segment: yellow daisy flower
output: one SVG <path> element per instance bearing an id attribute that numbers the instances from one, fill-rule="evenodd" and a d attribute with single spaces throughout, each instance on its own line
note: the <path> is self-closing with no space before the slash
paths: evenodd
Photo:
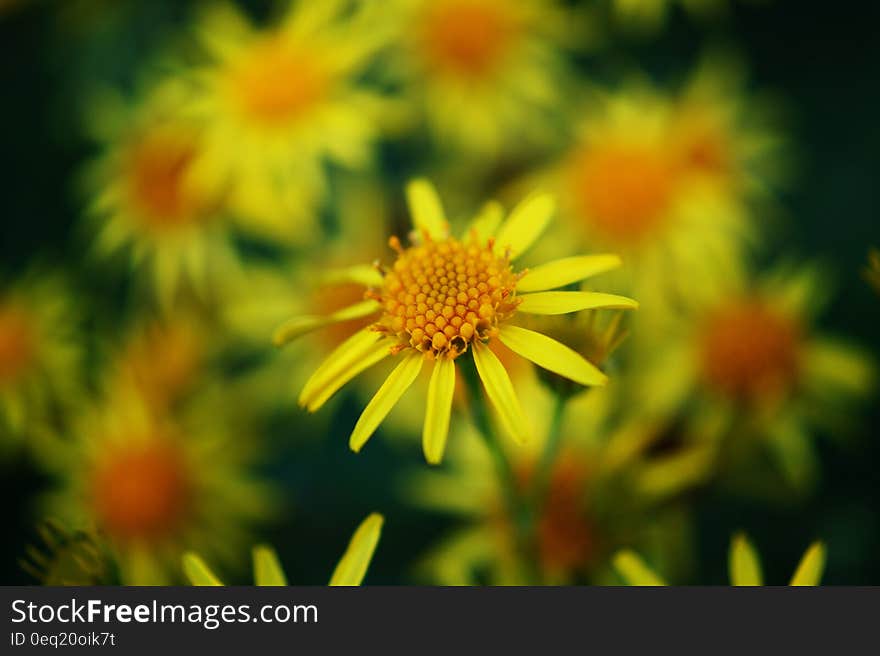
<path id="1" fill-rule="evenodd" d="M 762 586 L 764 580 L 759 557 L 754 547 L 743 533 L 738 533 L 731 540 L 729 556 L 730 585 L 735 586 Z M 617 553 L 613 561 L 616 571 L 626 584 L 633 586 L 664 586 L 668 584 L 657 574 L 633 551 L 625 550 Z M 825 565 L 826 551 L 824 544 L 814 541 L 803 555 L 789 583 L 790 586 L 816 586 L 820 584 Z"/>
<path id="2" fill-rule="evenodd" d="M 363 18 L 363 3 L 346 0 L 325 0 L 321 2 L 295 1 L 277 23 L 265 29 L 255 28 L 233 5 L 223 4 L 207 13 L 196 30 L 209 61 L 193 73 L 193 95 L 187 111 L 202 126 L 203 146 L 197 166 L 198 178 L 210 186 L 228 190 L 230 204 L 247 228 L 274 239 L 303 244 L 315 236 L 318 209 L 326 194 L 324 161 L 362 169 L 370 161 L 372 144 L 379 136 L 377 116 L 383 100 L 358 82 L 384 40 Z"/>
<path id="3" fill-rule="evenodd" d="M 731 436 L 734 442 L 728 454 L 734 461 L 751 456 L 755 446 L 762 444 L 770 449 L 790 483 L 800 490 L 815 477 L 817 463 L 809 437 L 815 428 L 839 429 L 854 401 L 865 397 L 873 386 L 874 368 L 866 353 L 842 341 L 822 335 L 811 326 L 828 294 L 817 269 L 805 266 L 798 269 L 780 268 L 755 281 L 729 281 L 727 293 L 711 300 L 703 300 L 688 317 L 665 330 L 656 325 L 655 333 L 664 345 L 653 363 L 648 362 L 642 383 L 642 406 L 668 413 L 680 408 L 692 397 L 699 402 L 697 414 L 716 427 L 718 437 Z"/>
<path id="4" fill-rule="evenodd" d="M 235 266 L 237 260 L 230 238 L 230 225 L 225 214 L 223 194 L 195 179 L 194 166 L 202 147 L 200 132 L 194 122 L 179 116 L 186 92 L 177 83 L 166 83 L 151 92 L 140 106 L 128 107 L 119 99 L 107 97 L 94 109 L 102 124 L 98 128 L 106 152 L 87 172 L 86 181 L 92 202 L 88 211 L 89 226 L 96 232 L 95 244 L 99 254 L 105 257 L 121 252 L 128 253 L 133 266 L 144 272 L 158 301 L 167 309 L 180 293 L 195 294 L 203 298 L 209 296 L 219 276 Z"/>
<path id="5" fill-rule="evenodd" d="M 0 287 L 0 432 L 4 437 L 0 450 L 5 450 L 27 433 L 53 425 L 53 418 L 60 406 L 76 401 L 81 355 L 81 348 L 77 341 L 77 317 L 70 299 L 70 293 L 56 277 L 33 272 L 20 280 L 10 282 Z"/>
<path id="6" fill-rule="evenodd" d="M 359 586 L 363 581 L 379 541 L 384 520 L 381 514 L 373 513 L 366 518 L 355 531 L 345 552 L 339 561 L 330 579 L 329 586 Z M 288 581 L 275 550 L 265 545 L 255 546 L 252 552 L 254 584 L 258 586 L 288 586 Z M 190 552 L 183 555 L 183 571 L 193 586 L 220 586 L 224 585 L 198 554 Z"/>
<path id="7" fill-rule="evenodd" d="M 561 102 L 566 69 L 561 47 L 568 24 L 554 0 L 400 0 L 387 3 L 388 19 L 396 23 L 401 53 L 391 64 L 400 68 L 412 96 L 433 135 L 439 142 L 484 156 L 495 156 L 527 144 L 543 144 L 552 136 L 549 118 Z"/>
<path id="8" fill-rule="evenodd" d="M 597 308 L 633 308 L 638 305 L 628 298 L 593 292 L 551 291 L 608 269 L 608 256 L 579 256 L 551 262 L 529 271 L 515 271 L 512 263 L 539 237 L 553 216 L 555 202 L 547 195 L 534 195 L 518 205 L 502 225 L 503 211 L 494 203 L 478 216 L 461 238 L 452 236 L 439 199 L 430 184 L 418 180 L 408 187 L 408 197 L 415 229 L 411 246 L 405 248 L 396 237 L 389 241 L 397 256 L 392 266 L 374 271 L 364 300 L 332 315 L 295 317 L 279 328 L 275 342 L 280 345 L 312 331 L 358 317 L 375 317 L 372 325 L 355 333 L 339 346 L 312 375 L 299 396 L 300 404 L 315 412 L 338 390 L 365 369 L 391 356 L 397 360 L 396 366 L 365 409 L 352 432 L 349 444 L 354 451 L 359 451 L 428 363 L 431 370 L 422 444 L 428 463 L 440 463 L 445 448 L 459 357 L 471 357 L 487 395 L 508 433 L 521 442 L 531 435 L 509 376 L 488 343 L 495 339 L 528 360 L 584 385 L 603 385 L 607 377 L 586 359 L 553 339 L 512 324 L 518 314 L 562 314 Z"/>
<path id="9" fill-rule="evenodd" d="M 120 388 L 81 419 L 76 435 L 76 440 L 60 474 L 65 485 L 48 503 L 45 515 L 62 518 L 72 526 L 96 532 L 108 545 L 118 563 L 123 584 L 155 585 L 173 582 L 181 551 L 192 549 L 206 550 L 217 558 L 231 559 L 242 544 L 250 524 L 266 515 L 272 507 L 270 492 L 247 471 L 251 456 L 239 434 L 232 439 L 223 432 L 226 423 L 215 407 L 192 412 L 187 418 L 172 418 L 151 408 L 137 390 Z"/>
<path id="10" fill-rule="evenodd" d="M 546 174 L 544 182 L 559 195 L 567 235 L 594 247 L 618 253 L 628 266 L 616 285 L 648 301 L 646 309 L 663 308 L 671 297 L 696 293 L 703 287 L 738 270 L 740 245 L 751 230 L 747 218 L 699 181 L 682 162 L 677 115 L 670 99 L 643 85 L 614 94 L 597 93 L 580 125 L 570 148 Z"/>

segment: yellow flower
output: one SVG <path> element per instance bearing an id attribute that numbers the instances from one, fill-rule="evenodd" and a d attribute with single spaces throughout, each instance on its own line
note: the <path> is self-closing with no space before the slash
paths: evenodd
<path id="1" fill-rule="evenodd" d="M 127 107 L 123 101 L 108 94 L 94 109 L 97 134 L 104 143 L 105 154 L 87 172 L 86 181 L 92 202 L 88 210 L 89 225 L 96 233 L 96 249 L 104 257 L 121 252 L 127 253 L 133 264 L 147 276 L 152 291 L 165 309 L 181 294 L 194 294 L 203 298 L 210 296 L 220 276 L 236 265 L 237 261 L 230 237 L 230 224 L 225 210 L 223 194 L 195 179 L 194 165 L 202 150 L 201 135 L 195 122 L 180 116 L 187 92 L 179 84 L 168 82 L 151 91 L 140 106 Z"/>
<path id="2" fill-rule="evenodd" d="M 378 137 L 377 113 L 382 102 L 379 97 L 359 84 L 359 78 L 382 43 L 379 31 L 370 28 L 362 16 L 362 4 L 344 0 L 326 0 L 321 2 L 295 1 L 277 23 L 265 29 L 254 28 L 239 11 L 227 3 L 211 9 L 198 26 L 198 37 L 210 61 L 193 72 L 193 96 L 187 111 L 202 126 L 203 146 L 196 168 L 198 178 L 210 186 L 228 191 L 230 204 L 248 228 L 273 239 L 303 243 L 315 236 L 317 211 L 327 192 L 323 168 L 325 160 L 348 167 L 363 168 L 370 161 L 372 144 Z"/>
<path id="3" fill-rule="evenodd" d="M 758 555 L 753 546 L 744 534 L 738 533 L 731 540 L 729 559 L 730 585 L 735 586 L 762 586 L 764 580 Z M 615 554 L 614 563 L 616 571 L 626 584 L 634 586 L 662 586 L 667 585 L 662 577 L 657 574 L 633 551 L 623 550 Z M 789 583 L 792 586 L 819 586 L 825 565 L 826 553 L 825 546 L 820 542 L 814 542 L 803 555 Z"/>
<path id="4" fill-rule="evenodd" d="M 739 207 L 733 207 L 683 164 L 680 129 L 673 101 L 642 84 L 612 95 L 598 92 L 578 127 L 571 146 L 544 175 L 544 182 L 559 194 L 566 237 L 578 239 L 587 246 L 618 252 L 628 267 L 614 284 L 644 300 L 646 309 L 663 308 L 676 296 L 692 294 L 738 271 L 741 246 L 751 227 Z"/>
<path id="5" fill-rule="evenodd" d="M 64 485 L 48 503 L 46 515 L 61 518 L 74 527 L 96 532 L 107 543 L 118 563 L 123 584 L 161 585 L 172 581 L 181 550 L 204 549 L 220 559 L 231 559 L 241 545 L 251 523 L 268 515 L 273 501 L 264 484 L 258 483 L 248 470 L 252 456 L 237 430 L 234 437 L 223 432 L 231 428 L 217 407 L 193 409 L 186 417 L 171 417 L 150 407 L 137 389 L 119 388 L 82 417 L 61 475 Z"/>
<path id="6" fill-rule="evenodd" d="M 52 426 L 52 417 L 59 407 L 76 401 L 81 349 L 77 341 L 77 316 L 70 299 L 70 293 L 55 276 L 33 272 L 18 281 L 0 287 L 0 431 L 4 436 L 0 450 L 11 447 L 10 438 L 35 437 L 34 432 Z"/>
<path id="7" fill-rule="evenodd" d="M 489 157 L 530 145 L 546 143 L 553 134 L 548 128 L 553 122 L 550 118 L 562 100 L 561 86 L 565 77 L 565 65 L 560 43 L 564 38 L 565 21 L 557 4 L 551 0 L 400 0 L 387 3 L 388 20 L 395 21 L 399 35 L 401 54 L 391 63 L 401 69 L 410 94 L 438 142 Z"/>
<path id="8" fill-rule="evenodd" d="M 594 292 L 550 291 L 607 270 L 608 256 L 577 256 L 548 263 L 531 270 L 515 271 L 512 264 L 538 238 L 553 216 L 554 203 L 548 195 L 535 195 L 520 203 L 501 226 L 503 211 L 492 203 L 476 218 L 462 238 L 452 237 L 439 199 L 430 184 L 417 180 L 407 188 L 415 229 L 411 246 L 406 248 L 395 238 L 389 240 L 398 257 L 390 268 L 374 271 L 364 301 L 326 316 L 295 317 L 279 328 L 275 341 L 280 345 L 311 331 L 359 317 L 375 317 L 372 325 L 355 333 L 339 346 L 310 377 L 298 399 L 309 411 L 316 411 L 338 390 L 365 369 L 391 356 L 398 363 L 365 409 L 352 432 L 349 444 L 354 451 L 359 451 L 428 363 L 431 370 L 422 444 L 428 463 L 440 463 L 446 442 L 459 357 L 473 358 L 479 378 L 506 431 L 518 441 L 526 441 L 531 434 L 507 372 L 488 344 L 496 339 L 522 357 L 583 385 L 603 385 L 607 377 L 584 358 L 562 344 L 539 333 L 513 325 L 512 321 L 519 313 L 556 315 L 598 308 L 634 308 L 638 304 L 627 298 Z"/>
<path id="9" fill-rule="evenodd" d="M 781 268 L 756 281 L 730 280 L 725 294 L 698 302 L 692 312 L 664 329 L 654 325 L 652 330 L 662 347 L 656 350 L 656 359 L 647 363 L 640 404 L 662 413 L 674 412 L 692 399 L 699 403 L 694 415 L 715 426 L 716 437 L 733 439 L 729 465 L 754 455 L 754 446 L 767 446 L 791 485 L 800 490 L 815 478 L 817 463 L 809 437 L 815 428 L 826 427 L 837 433 L 847 419 L 853 402 L 868 395 L 873 385 L 874 368 L 866 353 L 840 340 L 820 335 L 811 324 L 828 293 L 819 271 L 812 267 Z"/>
<path id="10" fill-rule="evenodd" d="M 384 520 L 381 515 L 373 513 L 364 520 L 356 530 L 345 552 L 338 563 L 330 579 L 329 586 L 359 586 L 363 581 L 379 541 Z M 288 586 L 288 581 L 275 551 L 270 547 L 261 545 L 254 548 L 252 553 L 254 584 L 258 586 Z M 193 586 L 222 586 L 223 584 L 198 554 L 190 552 L 183 555 L 183 571 Z"/>

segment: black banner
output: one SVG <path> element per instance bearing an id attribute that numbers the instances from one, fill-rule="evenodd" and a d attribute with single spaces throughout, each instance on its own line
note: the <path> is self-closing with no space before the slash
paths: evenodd
<path id="1" fill-rule="evenodd" d="M 840 650 L 849 646 L 873 645 L 880 590 L 873 588 L 331 588 L 316 587 L 136 588 L 62 588 L 0 587 L 5 632 L 0 653 L 10 654 L 63 649 L 102 651 L 125 654 L 183 653 L 193 649 L 231 651 L 331 653 L 348 648 L 368 653 L 463 652 L 533 649 L 563 653 L 611 653 L 665 649 L 710 653 L 744 650 L 762 653 L 774 648 L 788 654 L 797 648 Z"/>

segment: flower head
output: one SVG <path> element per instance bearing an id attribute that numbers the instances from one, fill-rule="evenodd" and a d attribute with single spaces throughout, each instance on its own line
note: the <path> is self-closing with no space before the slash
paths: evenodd
<path id="1" fill-rule="evenodd" d="M 236 440 L 229 440 L 223 433 L 225 421 L 219 420 L 216 407 L 193 409 L 185 416 L 172 416 L 143 397 L 137 388 L 120 386 L 81 418 L 61 475 L 65 485 L 50 500 L 49 511 L 75 527 L 97 532 L 119 564 L 121 580 L 126 584 L 156 585 L 172 581 L 180 551 L 188 549 L 206 549 L 219 558 L 230 558 L 253 522 L 266 516 L 272 497 L 266 486 L 258 482 L 248 473 L 252 455 Z"/>
<path id="2" fill-rule="evenodd" d="M 69 291 L 56 276 L 32 272 L 21 279 L 0 287 L 0 432 L 5 437 L 0 443 L 0 449 L 9 447 L 11 438 L 32 437 L 36 430 L 53 426 L 52 418 L 57 414 L 56 410 L 77 399 L 81 351 L 77 338 L 77 314 L 69 299 Z"/>
<path id="3" fill-rule="evenodd" d="M 599 308 L 635 308 L 634 300 L 602 293 L 552 290 L 581 280 L 608 268 L 608 256 L 585 256 L 562 259 L 528 270 L 516 270 L 515 262 L 541 234 L 555 211 L 551 197 L 538 194 L 520 203 L 502 225 L 502 212 L 496 204 L 488 205 L 461 238 L 452 236 L 435 189 L 422 180 L 409 185 L 408 196 L 415 226 L 411 245 L 405 248 L 396 237 L 390 240 L 397 257 L 390 267 L 378 267 L 365 291 L 365 300 L 325 317 L 295 317 L 278 329 L 275 342 L 280 345 L 313 330 L 358 317 L 374 316 L 374 324 L 356 333 L 334 351 L 308 381 L 300 395 L 300 403 L 312 412 L 361 371 L 391 356 L 398 363 L 362 414 L 350 438 L 351 448 L 358 452 L 417 377 L 426 362 L 431 368 L 423 441 L 426 458 L 433 463 L 440 462 L 446 442 L 459 357 L 471 356 L 486 393 L 508 433 L 518 440 L 526 440 L 530 432 L 507 372 L 490 346 L 495 340 L 542 367 L 584 385 L 603 385 L 607 377 L 585 358 L 552 338 L 513 324 L 519 313 L 554 315 Z"/>
<path id="4" fill-rule="evenodd" d="M 206 58 L 192 71 L 193 95 L 185 110 L 202 128 L 203 146 L 196 167 L 199 178 L 212 187 L 225 190 L 243 228 L 262 237 L 297 244 L 309 243 L 316 235 L 318 211 L 328 189 L 323 168 L 326 160 L 352 168 L 362 168 L 369 162 L 371 147 L 379 135 L 378 110 L 384 100 L 360 83 L 360 77 L 384 42 L 381 29 L 372 29 L 363 16 L 366 4 L 349 0 L 328 0 L 321 2 L 292 2 L 278 20 L 265 27 L 254 26 L 237 8 L 225 3 L 212 7 L 197 25 L 197 36 Z"/>
<path id="5" fill-rule="evenodd" d="M 400 68 L 414 104 L 434 137 L 443 144 L 490 159 L 524 146 L 543 144 L 553 136 L 548 120 L 561 100 L 559 90 L 567 76 L 563 50 L 567 37 L 561 8 L 552 0 L 399 0 L 386 3 L 389 20 L 395 25 L 399 50 L 393 64 Z"/>

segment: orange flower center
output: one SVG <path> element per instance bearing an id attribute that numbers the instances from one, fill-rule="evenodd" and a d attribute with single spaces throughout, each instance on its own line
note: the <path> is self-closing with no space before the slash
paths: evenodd
<path id="1" fill-rule="evenodd" d="M 126 541 L 140 540 L 151 541 L 160 540 L 172 534 L 180 528 L 188 514 L 193 490 L 189 470 L 181 453 L 168 442 L 151 440 L 148 444 L 119 446 L 105 455 L 96 469 L 92 481 L 92 492 L 96 515 L 102 528 L 115 539 Z"/>
<path id="2" fill-rule="evenodd" d="M 34 342 L 34 336 L 27 313 L 24 309 L 11 303 L 0 304 L 0 385 L 14 383 L 28 370 L 36 355 L 36 346 Z"/>
<path id="3" fill-rule="evenodd" d="M 801 334 L 797 323 L 759 299 L 743 299 L 721 308 L 710 316 L 704 327 L 701 344 L 701 364 L 703 381 L 710 387 L 728 396 L 746 400 L 776 396 L 789 390 L 796 380 L 799 368 Z"/>
<path id="4" fill-rule="evenodd" d="M 475 238 L 463 241 L 450 238 L 443 241 L 426 240 L 424 244 L 402 250 L 395 238 L 391 244 L 400 252 L 391 270 L 386 274 L 382 288 L 376 296 L 383 306 L 384 313 L 376 328 L 398 337 L 401 349 L 411 347 L 438 357 L 442 355 L 453 358 L 463 353 L 474 340 L 485 340 L 492 336 L 499 323 L 513 315 L 517 304 L 514 295 L 518 275 L 514 273 L 508 259 L 495 254 L 492 241 L 482 246 Z"/>
<path id="5" fill-rule="evenodd" d="M 517 30 L 514 20 L 500 3 L 482 0 L 448 0 L 440 3 L 433 3 L 424 15 L 421 27 L 421 40 L 425 56 L 430 64 L 441 71 L 471 78 L 486 77 L 498 67 L 511 44 Z"/>
<path id="6" fill-rule="evenodd" d="M 658 148 L 634 144 L 613 143 L 587 149 L 573 158 L 570 179 L 571 189 L 576 211 L 590 226 L 605 237 L 623 245 L 632 245 L 651 235 L 661 226 L 673 198 L 676 184 L 676 172 L 673 160 Z"/>
<path id="7" fill-rule="evenodd" d="M 145 134 L 130 149 L 127 161 L 127 180 L 129 197 L 148 228 L 158 230 L 168 230 L 199 222 L 207 216 L 213 204 L 205 195 L 197 192 L 187 180 L 190 168 L 197 154 L 195 138 L 192 134 L 177 130 L 156 129 Z"/>
<path id="8" fill-rule="evenodd" d="M 714 176 L 724 175 L 731 169 L 731 149 L 726 135 L 719 125 L 707 117 L 702 117 L 692 112 L 687 112 L 682 118 L 682 123 L 680 139 L 682 164 L 686 171 Z"/>
<path id="9" fill-rule="evenodd" d="M 327 94 L 329 81 L 327 75 L 316 65 L 314 53 L 292 45 L 277 37 L 262 39 L 230 72 L 229 87 L 233 100 L 245 116 L 259 126 L 272 128 L 287 125 L 303 117 L 316 107 Z"/>

